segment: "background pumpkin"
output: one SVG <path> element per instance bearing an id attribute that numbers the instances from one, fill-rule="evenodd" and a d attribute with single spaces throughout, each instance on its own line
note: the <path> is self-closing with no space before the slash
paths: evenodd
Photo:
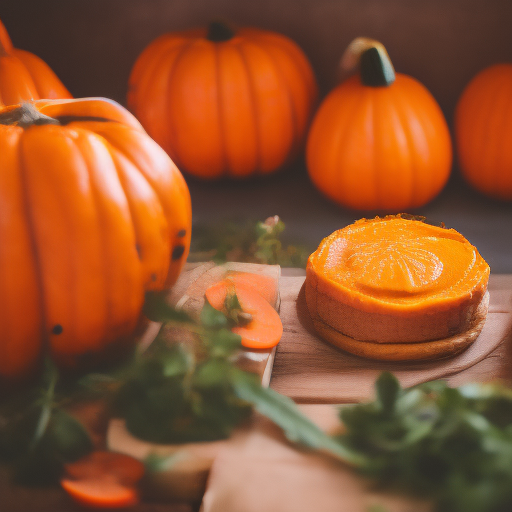
<path id="1" fill-rule="evenodd" d="M 179 167 L 200 178 L 218 178 L 223 176 L 242 177 L 273 172 L 296 156 L 304 139 L 317 93 L 316 82 L 310 65 L 300 48 L 288 38 L 279 34 L 254 28 L 244 28 L 234 31 L 219 23 L 212 23 L 208 29 L 191 30 L 163 35 L 147 47 L 135 63 L 129 82 L 128 105 L 149 133 L 169 154 Z"/>
<path id="2" fill-rule="evenodd" d="M 512 64 L 498 64 L 487 68 L 476 75 L 463 91 L 456 108 L 455 117 L 455 137 L 459 166 L 464 177 L 474 188 L 491 197 L 504 200 L 512 200 Z"/>
<path id="3" fill-rule="evenodd" d="M 48 98 L 46 99 L 68 98 L 72 97 L 60 80 L 45 62 L 30 52 L 13 48 L 10 38 L 4 26 L 0 20 L 0 106 L 17 104 L 26 100 Z"/>
<path id="4" fill-rule="evenodd" d="M 307 164 L 310 178 L 320 191 L 338 204 L 357 210 L 383 210 L 399 212 L 424 205 L 436 196 L 444 186 L 450 174 L 452 159 L 451 141 L 447 125 L 439 106 L 425 87 L 413 78 L 395 72 L 384 47 L 378 42 L 361 38 L 353 41 L 343 59 L 351 65 L 359 59 L 360 72 L 334 89 L 322 103 L 313 121 L 307 144 Z"/>
<path id="5" fill-rule="evenodd" d="M 145 290 L 159 290 L 175 281 L 187 257 L 191 233 L 191 207 L 188 189 L 179 171 L 167 155 L 144 131 L 136 119 L 118 104 L 109 100 L 91 98 L 76 100 L 42 100 L 15 106 L 0 108 L 0 241 L 0 376 L 13 377 L 22 376 L 35 366 L 44 349 L 60 364 L 73 365 L 98 353 L 104 353 L 113 345 L 131 335 L 139 318 Z"/>

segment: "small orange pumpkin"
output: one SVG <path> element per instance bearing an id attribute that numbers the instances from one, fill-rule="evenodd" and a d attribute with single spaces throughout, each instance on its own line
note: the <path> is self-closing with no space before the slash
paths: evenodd
<path id="1" fill-rule="evenodd" d="M 30 52 L 14 48 L 4 25 L 0 22 L 0 106 L 17 104 L 27 100 L 47 98 L 48 99 L 67 99 L 72 97 L 60 80 L 45 62 Z"/>
<path id="2" fill-rule="evenodd" d="M 208 29 L 191 30 L 163 35 L 146 48 L 136 62 L 129 80 L 128 105 L 152 137 L 165 149 L 180 168 L 197 177 L 211 179 L 227 176 L 241 178 L 257 174 L 271 173 L 290 161 L 300 150 L 317 96 L 317 86 L 310 64 L 300 48 L 288 38 L 279 34 L 254 28 L 244 28 L 234 31 L 219 23 L 212 23 Z"/>
<path id="3" fill-rule="evenodd" d="M 467 181 L 477 190 L 491 197 L 503 200 L 512 200 L 512 64 L 498 64 L 487 68 L 476 75 L 464 90 L 457 105 L 455 115 L 455 138 L 460 170 Z"/>
<path id="4" fill-rule="evenodd" d="M 191 209 L 189 192 L 182 175 L 164 151 L 148 136 L 135 118 L 117 103 L 104 99 L 91 98 L 75 100 L 41 100 L 20 105 L 0 108 L 0 241 L 0 377 L 21 377 L 34 367 L 43 352 L 48 352 L 60 364 L 72 366 L 82 359 L 105 352 L 120 340 L 129 338 L 139 319 L 145 290 L 159 290 L 175 282 L 187 256 L 191 233 Z"/>
<path id="5" fill-rule="evenodd" d="M 384 47 L 379 42 L 357 38 L 349 47 L 343 60 L 359 60 L 360 72 L 337 87 L 326 97 L 314 118 L 307 142 L 307 164 L 310 178 L 319 190 L 332 200 L 350 209 L 369 210 L 404 211 L 424 205 L 436 196 L 444 186 L 449 176 L 452 162 L 452 150 L 449 130 L 439 106 L 425 87 L 413 78 L 395 72 Z"/>

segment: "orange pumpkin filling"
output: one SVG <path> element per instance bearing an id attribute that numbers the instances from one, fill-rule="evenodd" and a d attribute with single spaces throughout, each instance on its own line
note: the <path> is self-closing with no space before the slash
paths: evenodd
<path id="1" fill-rule="evenodd" d="M 306 299 L 313 321 L 320 322 L 352 338 L 373 343 L 408 343 L 438 340 L 463 332 L 471 327 L 477 310 L 486 292 L 489 268 L 474 246 L 455 230 L 438 227 L 396 216 L 368 220 L 363 219 L 326 237 L 308 260 L 306 286 Z"/>

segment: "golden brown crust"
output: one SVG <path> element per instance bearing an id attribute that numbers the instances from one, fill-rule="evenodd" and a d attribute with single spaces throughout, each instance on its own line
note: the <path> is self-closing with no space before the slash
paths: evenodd
<path id="1" fill-rule="evenodd" d="M 376 311 L 371 312 L 357 308 L 342 302 L 333 295 L 329 295 L 330 288 L 318 286 L 318 275 L 308 266 L 305 289 L 307 305 L 312 318 L 351 338 L 372 343 L 388 344 L 393 343 L 415 343 L 447 338 L 454 336 L 459 333 L 468 331 L 471 327 L 475 313 L 482 300 L 483 292 L 475 292 L 472 296 L 456 305 L 442 309 L 426 309 L 426 311 L 412 311 L 407 314 L 394 314 Z"/>
<path id="2" fill-rule="evenodd" d="M 452 356 L 464 350 L 475 341 L 484 326 L 489 304 L 489 294 L 487 291 L 472 316 L 469 328 L 464 332 L 448 337 L 431 341 L 396 343 L 378 343 L 359 340 L 348 336 L 330 326 L 321 320 L 315 312 L 308 308 L 316 331 L 325 340 L 346 351 L 359 356 L 374 359 L 394 361 L 419 360 L 425 360 L 438 359 Z"/>

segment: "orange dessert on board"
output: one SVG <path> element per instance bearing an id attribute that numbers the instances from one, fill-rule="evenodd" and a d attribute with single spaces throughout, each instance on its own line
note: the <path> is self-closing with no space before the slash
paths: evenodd
<path id="1" fill-rule="evenodd" d="M 456 354 L 471 344 L 478 336 L 484 324 L 488 306 L 487 284 L 489 275 L 489 266 L 474 247 L 456 230 L 433 226 L 420 221 L 395 216 L 370 220 L 362 219 L 328 236 L 308 259 L 305 290 L 308 309 L 316 330 L 321 337 L 349 352 L 374 359 L 399 360 L 433 359 Z"/>

